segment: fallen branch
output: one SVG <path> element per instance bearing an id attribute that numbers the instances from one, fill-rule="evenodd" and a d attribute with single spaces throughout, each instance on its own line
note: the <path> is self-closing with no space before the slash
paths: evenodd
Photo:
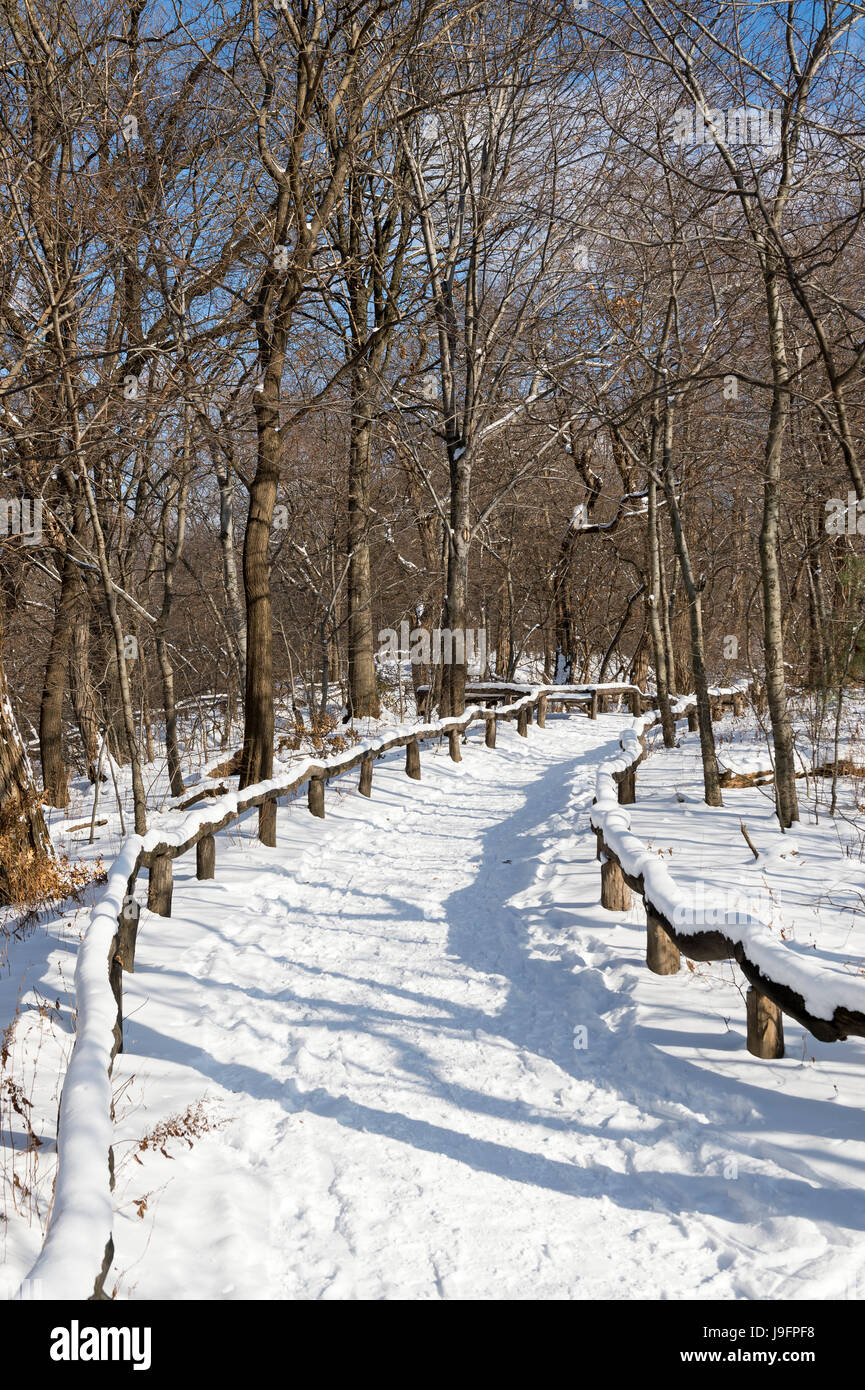
<path id="1" fill-rule="evenodd" d="M 747 844 L 754 856 L 757 861 L 760 856 L 751 839 L 744 821 L 740 821 L 740 830 Z"/>

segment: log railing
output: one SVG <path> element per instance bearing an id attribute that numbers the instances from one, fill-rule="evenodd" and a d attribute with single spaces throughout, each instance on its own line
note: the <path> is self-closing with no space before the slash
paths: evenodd
<path id="1" fill-rule="evenodd" d="M 686 919 L 696 913 L 664 864 L 631 831 L 627 805 L 635 803 L 637 769 L 647 755 L 645 733 L 658 719 L 646 716 L 621 737 L 622 754 L 600 766 L 591 819 L 597 838 L 597 852 L 601 865 L 601 905 L 610 911 L 626 911 L 630 907 L 632 890 L 644 899 L 647 924 L 646 963 L 653 974 L 677 974 L 682 952 L 689 959 L 702 962 L 735 960 L 749 984 L 746 1003 L 748 1051 L 761 1059 L 784 1056 L 783 1013 L 793 1017 L 821 1041 L 839 1041 L 851 1036 L 865 1036 L 865 980 L 854 978 L 841 980 L 819 969 L 819 965 L 796 956 L 759 921 L 739 912 L 725 913 L 723 927 L 701 928 Z M 680 701 L 674 717 L 685 718 L 691 711 Z"/>
<path id="2" fill-rule="evenodd" d="M 599 713 L 605 713 L 609 704 L 621 698 L 627 699 L 632 714 L 637 715 L 651 707 L 652 697 L 641 690 L 639 686 L 630 683 L 614 682 L 576 685 L 531 686 L 515 682 L 499 681 L 473 681 L 466 684 L 465 693 L 466 699 L 481 701 L 490 709 L 507 700 L 515 701 L 533 691 L 544 691 L 551 709 L 558 707 L 565 709 L 575 706 L 586 706 L 590 718 L 595 719 Z M 415 693 L 419 713 L 423 713 L 430 689 L 426 684 L 418 686 Z"/>
<path id="3" fill-rule="evenodd" d="M 140 870 L 148 870 L 148 909 L 162 916 L 171 916 L 174 860 L 195 848 L 197 878 L 210 879 L 216 875 L 216 834 L 257 807 L 259 839 L 270 847 L 276 844 L 276 803 L 307 786 L 308 808 L 318 818 L 325 817 L 325 783 L 359 767 L 359 793 L 371 795 L 374 761 L 385 753 L 404 746 L 406 775 L 421 780 L 420 745 L 447 737 L 450 759 L 461 761 L 460 741 L 474 723 L 484 723 L 486 747 L 496 747 L 496 722 L 516 720 L 518 734 L 525 737 L 534 715 L 539 727 L 545 727 L 550 687 L 529 687 L 512 704 L 495 708 L 472 706 L 464 714 L 413 727 L 363 744 L 327 759 L 305 760 L 288 775 L 231 793 L 221 783 L 187 792 L 171 814 L 171 825 L 160 825 L 144 835 L 128 835 L 109 871 L 107 889 L 93 909 L 79 952 L 75 975 L 77 1031 L 61 1094 L 58 1124 L 58 1162 L 51 1216 L 42 1251 L 27 1279 L 40 1281 L 45 1298 L 105 1298 L 103 1283 L 112 1262 L 113 1120 L 111 1076 L 114 1059 L 122 1047 L 122 973 L 133 971 L 140 908 L 133 895 Z"/>
<path id="4" fill-rule="evenodd" d="M 289 774 L 236 792 L 226 791 L 223 782 L 189 790 L 171 811 L 171 825 L 158 825 L 144 836 L 128 835 L 109 871 L 107 889 L 94 908 L 79 951 L 75 974 L 77 1032 L 62 1090 L 58 1126 L 58 1164 L 50 1223 L 41 1253 L 28 1278 L 40 1280 L 45 1298 L 104 1298 L 103 1283 L 112 1262 L 113 1118 L 111 1075 L 115 1055 L 122 1050 L 122 973 L 133 971 L 140 908 L 133 895 L 139 872 L 148 870 L 148 909 L 162 916 L 171 916 L 174 860 L 195 848 L 198 880 L 216 876 L 216 834 L 253 809 L 258 809 L 258 836 L 266 846 L 276 845 L 276 803 L 307 786 L 308 809 L 318 819 L 326 815 L 325 785 L 359 767 L 359 793 L 370 796 L 376 758 L 404 746 L 406 776 L 421 780 L 420 745 L 447 737 L 450 759 L 461 761 L 460 742 L 472 725 L 483 722 L 486 747 L 495 749 L 497 722 L 516 720 L 517 732 L 525 737 L 533 718 L 543 728 L 551 706 L 585 705 L 590 718 L 603 711 L 606 699 L 627 695 L 632 711 L 646 707 L 649 699 L 637 686 L 611 685 L 592 687 L 503 687 L 515 699 L 508 705 L 471 706 L 464 714 L 421 725 L 361 744 L 329 759 L 305 760 Z M 633 799 L 633 779 L 644 749 L 637 743 L 637 751 L 616 771 L 620 803 Z M 634 888 L 638 880 L 616 858 L 615 847 L 598 834 L 608 868 L 606 898 L 613 892 L 614 866 Z M 689 713 L 688 697 L 676 704 L 677 718 Z M 726 690 L 715 697 L 724 704 L 735 694 Z M 493 700 L 503 694 L 497 685 Z"/>

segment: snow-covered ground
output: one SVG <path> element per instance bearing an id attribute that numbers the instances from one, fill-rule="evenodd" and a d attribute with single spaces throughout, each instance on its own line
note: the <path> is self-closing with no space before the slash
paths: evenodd
<path id="1" fill-rule="evenodd" d="M 646 971 L 643 907 L 617 916 L 598 907 L 600 874 L 588 821 L 598 761 L 616 751 L 627 716 L 548 716 L 546 731 L 499 726 L 497 749 L 484 749 L 482 728 L 472 730 L 460 764 L 425 748 L 421 785 L 406 779 L 399 752 L 377 762 L 371 801 L 356 794 L 356 775 L 328 786 L 326 821 L 309 817 L 304 800 L 279 810 L 277 850 L 256 844 L 254 818 L 218 837 L 216 880 L 196 882 L 194 854 L 176 862 L 172 918 L 142 914 L 135 975 L 125 977 L 126 1051 L 115 1063 L 117 1256 L 109 1282 L 120 1298 L 860 1298 L 865 1296 L 865 1043 L 820 1044 L 787 1018 L 787 1058 L 761 1063 L 745 1051 L 743 982 L 727 962 L 659 978 Z M 65 944 L 44 935 L 29 982 L 67 1006 L 72 919 Z M 5 1239 L 9 1283 L 25 1272 L 39 1244 L 39 1231 L 18 1220 Z M 640 768 L 634 825 L 662 794 L 649 780 L 680 754 L 658 754 Z M 682 767 L 677 786 L 690 797 L 695 770 Z"/>
<path id="2" fill-rule="evenodd" d="M 697 927 L 723 926 L 726 918 L 742 921 L 749 915 L 765 924 L 791 957 L 804 963 L 812 979 L 823 978 L 824 990 L 814 989 L 814 1002 L 824 996 L 840 1002 L 851 982 L 858 982 L 859 1004 L 852 994 L 848 1006 L 860 1008 L 865 967 L 865 822 L 852 802 L 851 778 L 842 779 L 839 805 L 843 815 L 831 819 L 803 781 L 796 782 L 800 797 L 800 819 L 790 830 L 781 833 L 774 811 L 773 786 L 723 789 L 724 808 L 709 808 L 704 801 L 698 734 L 680 735 L 678 748 L 664 751 L 657 728 L 650 734 L 651 757 L 638 769 L 636 805 L 628 808 L 631 831 L 660 857 L 678 885 L 690 892 L 697 907 Z M 748 729 L 736 740 L 722 743 L 722 749 L 748 747 Z M 824 788 L 815 793 L 823 801 Z"/>
<path id="3" fill-rule="evenodd" d="M 791 721 L 794 743 L 794 760 L 800 784 L 799 795 L 818 809 L 828 806 L 832 778 L 811 778 L 812 769 L 834 764 L 836 701 L 822 705 L 815 697 L 799 696 L 791 700 Z M 725 719 L 714 726 L 719 766 L 733 773 L 754 776 L 771 775 L 773 767 L 772 745 L 767 714 L 758 720 L 753 710 L 749 708 L 743 716 Z M 860 696 L 847 695 L 844 702 L 838 736 L 837 758 L 865 770 L 865 704 Z M 861 793 L 864 779 L 861 770 L 858 776 L 848 780 L 847 792 Z"/>

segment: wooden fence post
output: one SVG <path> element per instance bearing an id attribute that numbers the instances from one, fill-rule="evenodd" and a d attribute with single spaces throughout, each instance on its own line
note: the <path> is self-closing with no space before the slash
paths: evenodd
<path id="1" fill-rule="evenodd" d="M 643 712 L 642 707 L 643 702 L 641 692 L 637 691 L 630 692 L 629 700 L 631 715 L 638 718 Z"/>
<path id="2" fill-rule="evenodd" d="M 754 987 L 750 986 L 747 991 L 746 1000 L 747 1026 L 747 1049 L 753 1055 L 761 1059 L 774 1059 L 783 1057 L 785 1053 L 783 1027 L 783 1017 L 780 1008 Z"/>
<path id="3" fill-rule="evenodd" d="M 485 719 L 485 746 L 488 748 L 496 748 L 496 718 L 493 716 Z"/>
<path id="4" fill-rule="evenodd" d="M 207 880 L 215 878 L 215 838 L 211 835 L 206 835 L 199 840 L 196 847 L 196 876 L 198 880 Z"/>
<path id="5" fill-rule="evenodd" d="M 359 793 L 367 797 L 371 797 L 374 755 L 368 754 L 362 758 L 359 786 Z"/>
<path id="6" fill-rule="evenodd" d="M 258 840 L 267 847 L 276 847 L 276 815 L 277 807 L 275 798 L 269 798 L 260 804 L 258 811 Z"/>
<path id="7" fill-rule="evenodd" d="M 519 709 L 517 720 L 517 731 L 520 736 L 527 737 L 528 719 L 528 711 L 526 707 Z"/>
<path id="8" fill-rule="evenodd" d="M 695 732 L 699 729 L 698 711 L 694 705 L 687 710 L 687 724 L 689 732 Z"/>
<path id="9" fill-rule="evenodd" d="M 133 973 L 140 913 L 140 906 L 130 895 L 124 900 L 124 904 L 118 919 L 117 950 L 123 970 L 129 973 Z"/>
<path id="10" fill-rule="evenodd" d="M 618 787 L 618 804 L 634 804 L 636 800 L 635 792 L 636 772 L 636 766 L 632 765 L 619 774 Z"/>
<path id="11" fill-rule="evenodd" d="M 601 904 L 605 909 L 616 912 L 629 910 L 631 904 L 631 892 L 624 879 L 620 866 L 615 862 L 607 858 L 601 862 Z"/>
<path id="12" fill-rule="evenodd" d="M 647 932 L 646 953 L 646 963 L 649 970 L 658 975 L 669 975 L 678 974 L 680 967 L 680 952 L 667 933 L 661 921 L 647 902 L 646 905 Z"/>
<path id="13" fill-rule="evenodd" d="M 122 1037 L 122 976 L 123 970 L 118 931 L 112 939 L 108 957 L 108 965 L 109 981 L 116 1004 L 116 1014 L 113 1030 L 113 1037 L 109 1068 L 110 1073 L 115 1056 L 123 1050 Z"/>
<path id="14" fill-rule="evenodd" d="M 591 696 L 589 710 L 589 718 L 593 720 L 597 719 L 599 704 L 597 691 L 592 691 Z"/>
<path id="15" fill-rule="evenodd" d="M 149 870 L 148 897 L 147 905 L 149 910 L 159 915 L 170 917 L 173 887 L 173 864 L 169 855 L 163 854 L 154 859 Z"/>
<path id="16" fill-rule="evenodd" d="M 449 748 L 449 757 L 455 762 L 462 761 L 460 747 L 460 731 L 456 729 L 451 729 L 448 734 Z"/>
<path id="17" fill-rule="evenodd" d="M 417 738 L 410 740 L 406 746 L 406 760 L 405 769 L 407 776 L 415 780 L 421 781 L 421 764 L 419 746 Z"/>
<path id="18" fill-rule="evenodd" d="M 547 703 L 547 695 L 541 695 L 538 700 L 537 709 L 537 723 L 539 728 L 545 728 Z"/>
<path id="19" fill-rule="evenodd" d="M 319 818 L 325 818 L 325 802 L 324 779 L 320 777 L 310 777 L 308 784 L 308 808 L 311 814 Z"/>

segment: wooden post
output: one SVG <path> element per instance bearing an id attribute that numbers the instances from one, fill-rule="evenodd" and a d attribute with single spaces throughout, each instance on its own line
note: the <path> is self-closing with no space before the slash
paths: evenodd
<path id="1" fill-rule="evenodd" d="M 733 697 L 733 712 L 734 716 L 740 716 L 744 714 L 745 704 L 744 696 L 740 693 L 737 692 Z"/>
<path id="2" fill-rule="evenodd" d="M 116 1016 L 113 1028 L 113 1039 L 110 1057 L 109 1070 L 117 1053 L 122 1051 L 122 963 L 119 944 L 119 932 L 112 937 L 108 958 L 108 965 L 109 981 L 116 1004 Z"/>
<path id="3" fill-rule="evenodd" d="M 634 764 L 619 774 L 618 787 L 618 804 L 634 804 L 636 800 L 635 792 L 636 772 L 636 766 Z"/>
<path id="4" fill-rule="evenodd" d="M 196 876 L 198 880 L 207 880 L 215 878 L 215 838 L 211 835 L 206 835 L 199 840 L 196 847 Z"/>
<path id="5" fill-rule="evenodd" d="M 527 737 L 528 719 L 528 711 L 526 707 L 522 707 L 518 713 L 517 720 L 517 731 L 520 736 Z"/>
<path id="6" fill-rule="evenodd" d="M 780 1008 L 752 986 L 747 990 L 746 1001 L 747 1025 L 747 1049 L 753 1055 L 761 1059 L 775 1059 L 783 1057 L 785 1053 L 783 1027 L 783 1017 Z"/>
<path id="7" fill-rule="evenodd" d="M 362 758 L 359 786 L 359 793 L 367 797 L 371 796 L 374 756 L 371 754 L 367 754 Z"/>
<path id="8" fill-rule="evenodd" d="M 123 907 L 118 919 L 117 952 L 123 970 L 129 973 L 134 973 L 134 963 L 140 912 L 140 905 L 130 896 L 125 899 Z"/>
<path id="9" fill-rule="evenodd" d="M 607 708 L 607 699 L 606 695 L 602 693 L 598 693 L 597 698 L 597 712 L 601 714 L 605 713 Z"/>
<path id="10" fill-rule="evenodd" d="M 260 804 L 258 812 L 258 840 L 267 847 L 276 847 L 276 812 L 277 808 L 275 799 L 268 799 Z"/>
<path id="11" fill-rule="evenodd" d="M 612 860 L 604 859 L 601 865 L 601 905 L 608 910 L 617 912 L 629 910 L 631 904 L 631 892 L 624 879 L 620 866 Z"/>
<path id="12" fill-rule="evenodd" d="M 93 1292 L 87 1301 L 108 1301 L 109 1296 L 104 1292 L 104 1282 L 114 1260 L 114 1246 L 113 1237 L 109 1236 L 105 1249 L 101 1270 L 97 1275 Z M 110 1191 L 114 1191 L 115 1183 L 113 1153 L 113 1148 L 109 1148 L 109 1179 Z"/>
<path id="13" fill-rule="evenodd" d="M 589 718 L 593 720 L 597 719 L 599 704 L 597 691 L 592 691 L 589 709 Z"/>
<path id="14" fill-rule="evenodd" d="M 718 722 L 722 720 L 723 714 L 723 707 L 721 699 L 713 699 L 711 702 L 711 718 L 713 722 Z"/>
<path id="15" fill-rule="evenodd" d="M 680 967 L 680 952 L 668 935 L 661 921 L 647 902 L 646 907 L 647 928 L 646 961 L 648 969 L 657 975 L 669 975 L 678 974 Z"/>
<path id="16" fill-rule="evenodd" d="M 642 713 L 642 695 L 639 690 L 631 691 L 629 696 L 630 710 L 632 716 L 639 717 Z"/>
<path id="17" fill-rule="evenodd" d="M 547 703 L 547 695 L 541 695 L 538 700 L 537 709 L 537 723 L 539 728 L 545 728 Z"/>
<path id="18" fill-rule="evenodd" d="M 596 859 L 601 863 L 604 853 L 604 843 L 602 830 L 596 828 L 595 832 L 596 838 Z"/>
<path id="19" fill-rule="evenodd" d="M 173 867 L 171 858 L 167 855 L 160 855 L 155 858 L 149 870 L 148 899 L 147 904 L 149 911 L 170 918 L 173 886 Z"/>
<path id="20" fill-rule="evenodd" d="M 319 818 L 325 818 L 325 804 L 324 779 L 320 777 L 310 777 L 308 784 L 308 808 L 311 814 Z"/>
<path id="21" fill-rule="evenodd" d="M 449 746 L 449 757 L 455 762 L 462 761 L 460 747 L 460 731 L 456 729 L 451 729 L 448 734 Z"/>
<path id="22" fill-rule="evenodd" d="M 421 781 L 421 766 L 419 746 L 417 738 L 410 740 L 406 746 L 406 761 L 405 768 L 407 776 L 415 780 Z"/>
<path id="23" fill-rule="evenodd" d="M 489 748 L 495 748 L 496 744 L 496 720 L 494 716 L 485 719 L 485 746 Z"/>
<path id="24" fill-rule="evenodd" d="M 695 732 L 699 729 L 698 712 L 694 705 L 687 710 L 687 723 L 689 732 Z"/>

